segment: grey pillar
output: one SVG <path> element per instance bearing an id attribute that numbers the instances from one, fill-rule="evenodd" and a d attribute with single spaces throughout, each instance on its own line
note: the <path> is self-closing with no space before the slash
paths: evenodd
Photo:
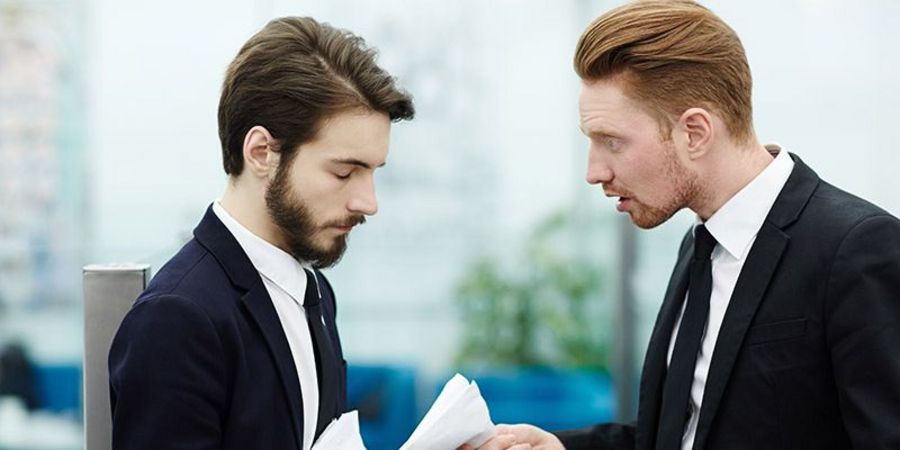
<path id="1" fill-rule="evenodd" d="M 84 309 L 84 354 L 83 369 L 85 445 L 85 450 L 109 450 L 111 446 L 111 418 L 108 379 L 108 369 L 107 358 L 110 345 L 122 319 L 140 293 L 144 290 L 150 277 L 150 269 L 149 265 L 125 264 L 117 265 L 87 265 L 83 269 Z"/>
<path id="2" fill-rule="evenodd" d="M 635 323 L 636 319 L 635 306 L 635 297 L 633 289 L 633 280 L 637 256 L 636 233 L 635 228 L 627 215 L 622 215 L 617 218 L 617 234 L 619 245 L 619 262 L 616 278 L 617 289 L 616 310 L 617 328 L 615 332 L 614 353 L 615 384 L 617 400 L 616 407 L 616 420 L 622 422 L 630 422 L 636 419 L 636 401 L 635 396 L 637 379 L 635 357 Z"/>

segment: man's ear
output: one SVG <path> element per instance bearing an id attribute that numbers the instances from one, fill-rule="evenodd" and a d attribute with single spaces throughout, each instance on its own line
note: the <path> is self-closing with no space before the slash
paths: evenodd
<path id="1" fill-rule="evenodd" d="M 245 136 L 243 147 L 244 171 L 247 171 L 255 177 L 260 178 L 269 178 L 274 176 L 280 160 L 280 155 L 277 150 L 277 142 L 266 128 L 257 125 L 251 128 Z"/>
<path id="2" fill-rule="evenodd" d="M 685 153 L 690 160 L 696 160 L 702 157 L 710 150 L 714 137 L 715 130 L 711 114 L 706 109 L 700 108 L 690 108 L 681 115 L 676 123 L 674 132 L 676 141 L 679 146 L 685 150 Z"/>

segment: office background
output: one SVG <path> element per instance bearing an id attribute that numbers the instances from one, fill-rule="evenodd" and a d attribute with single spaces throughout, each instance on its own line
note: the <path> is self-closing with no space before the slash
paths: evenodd
<path id="1" fill-rule="evenodd" d="M 395 0 L 237 1 L 0 0 L 0 352 L 0 393 L 29 391 L 11 384 L 12 373 L 30 364 L 35 385 L 31 395 L 0 396 L 0 448 L 80 448 L 81 265 L 102 262 L 143 262 L 156 269 L 186 241 L 207 205 L 221 193 L 225 184 L 216 129 L 216 107 L 224 69 L 244 41 L 273 17 L 305 14 L 359 34 L 380 51 L 380 61 L 416 99 L 417 119 L 394 126 L 388 164 L 377 176 L 380 213 L 353 233 L 345 259 L 329 273 L 339 301 L 338 323 L 351 369 L 351 396 L 364 411 L 369 448 L 390 448 L 409 433 L 443 381 L 458 370 L 479 380 L 498 421 L 525 420 L 556 428 L 612 419 L 618 410 L 613 385 L 622 373 L 636 375 L 681 235 L 693 219 L 686 211 L 656 230 L 626 233 L 612 201 L 583 181 L 587 142 L 577 129 L 578 80 L 570 66 L 579 33 L 596 15 L 621 2 L 576 0 L 408 1 Z M 895 110 L 900 101 L 899 1 L 804 0 L 744 2 L 704 1 L 742 37 L 754 76 L 754 121 L 761 141 L 778 143 L 799 155 L 825 179 L 900 215 L 900 131 Z M 636 340 L 623 368 L 614 358 L 622 286 L 632 295 Z M 634 238 L 633 254 L 622 242 Z"/>

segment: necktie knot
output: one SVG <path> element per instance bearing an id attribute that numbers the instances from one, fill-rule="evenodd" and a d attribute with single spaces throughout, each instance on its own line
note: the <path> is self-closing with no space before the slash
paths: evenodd
<path id="1" fill-rule="evenodd" d="M 696 227 L 694 233 L 694 259 L 709 259 L 713 250 L 718 243 L 705 226 L 701 224 Z"/>

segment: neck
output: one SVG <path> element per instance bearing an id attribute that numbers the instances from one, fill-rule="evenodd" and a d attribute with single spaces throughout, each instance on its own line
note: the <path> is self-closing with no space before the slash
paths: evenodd
<path id="1" fill-rule="evenodd" d="M 765 147 L 753 139 L 749 144 L 724 146 L 710 152 L 709 158 L 706 162 L 702 178 L 705 182 L 700 196 L 695 205 L 691 205 L 691 209 L 705 222 L 738 192 L 746 186 L 764 170 L 774 159 Z"/>
<path id="2" fill-rule="evenodd" d="M 249 183 L 243 182 L 239 178 L 229 177 L 225 191 L 220 200 L 220 205 L 239 223 L 255 235 L 285 251 L 286 246 L 277 227 L 270 218 L 265 202 L 265 187 L 248 186 Z"/>

